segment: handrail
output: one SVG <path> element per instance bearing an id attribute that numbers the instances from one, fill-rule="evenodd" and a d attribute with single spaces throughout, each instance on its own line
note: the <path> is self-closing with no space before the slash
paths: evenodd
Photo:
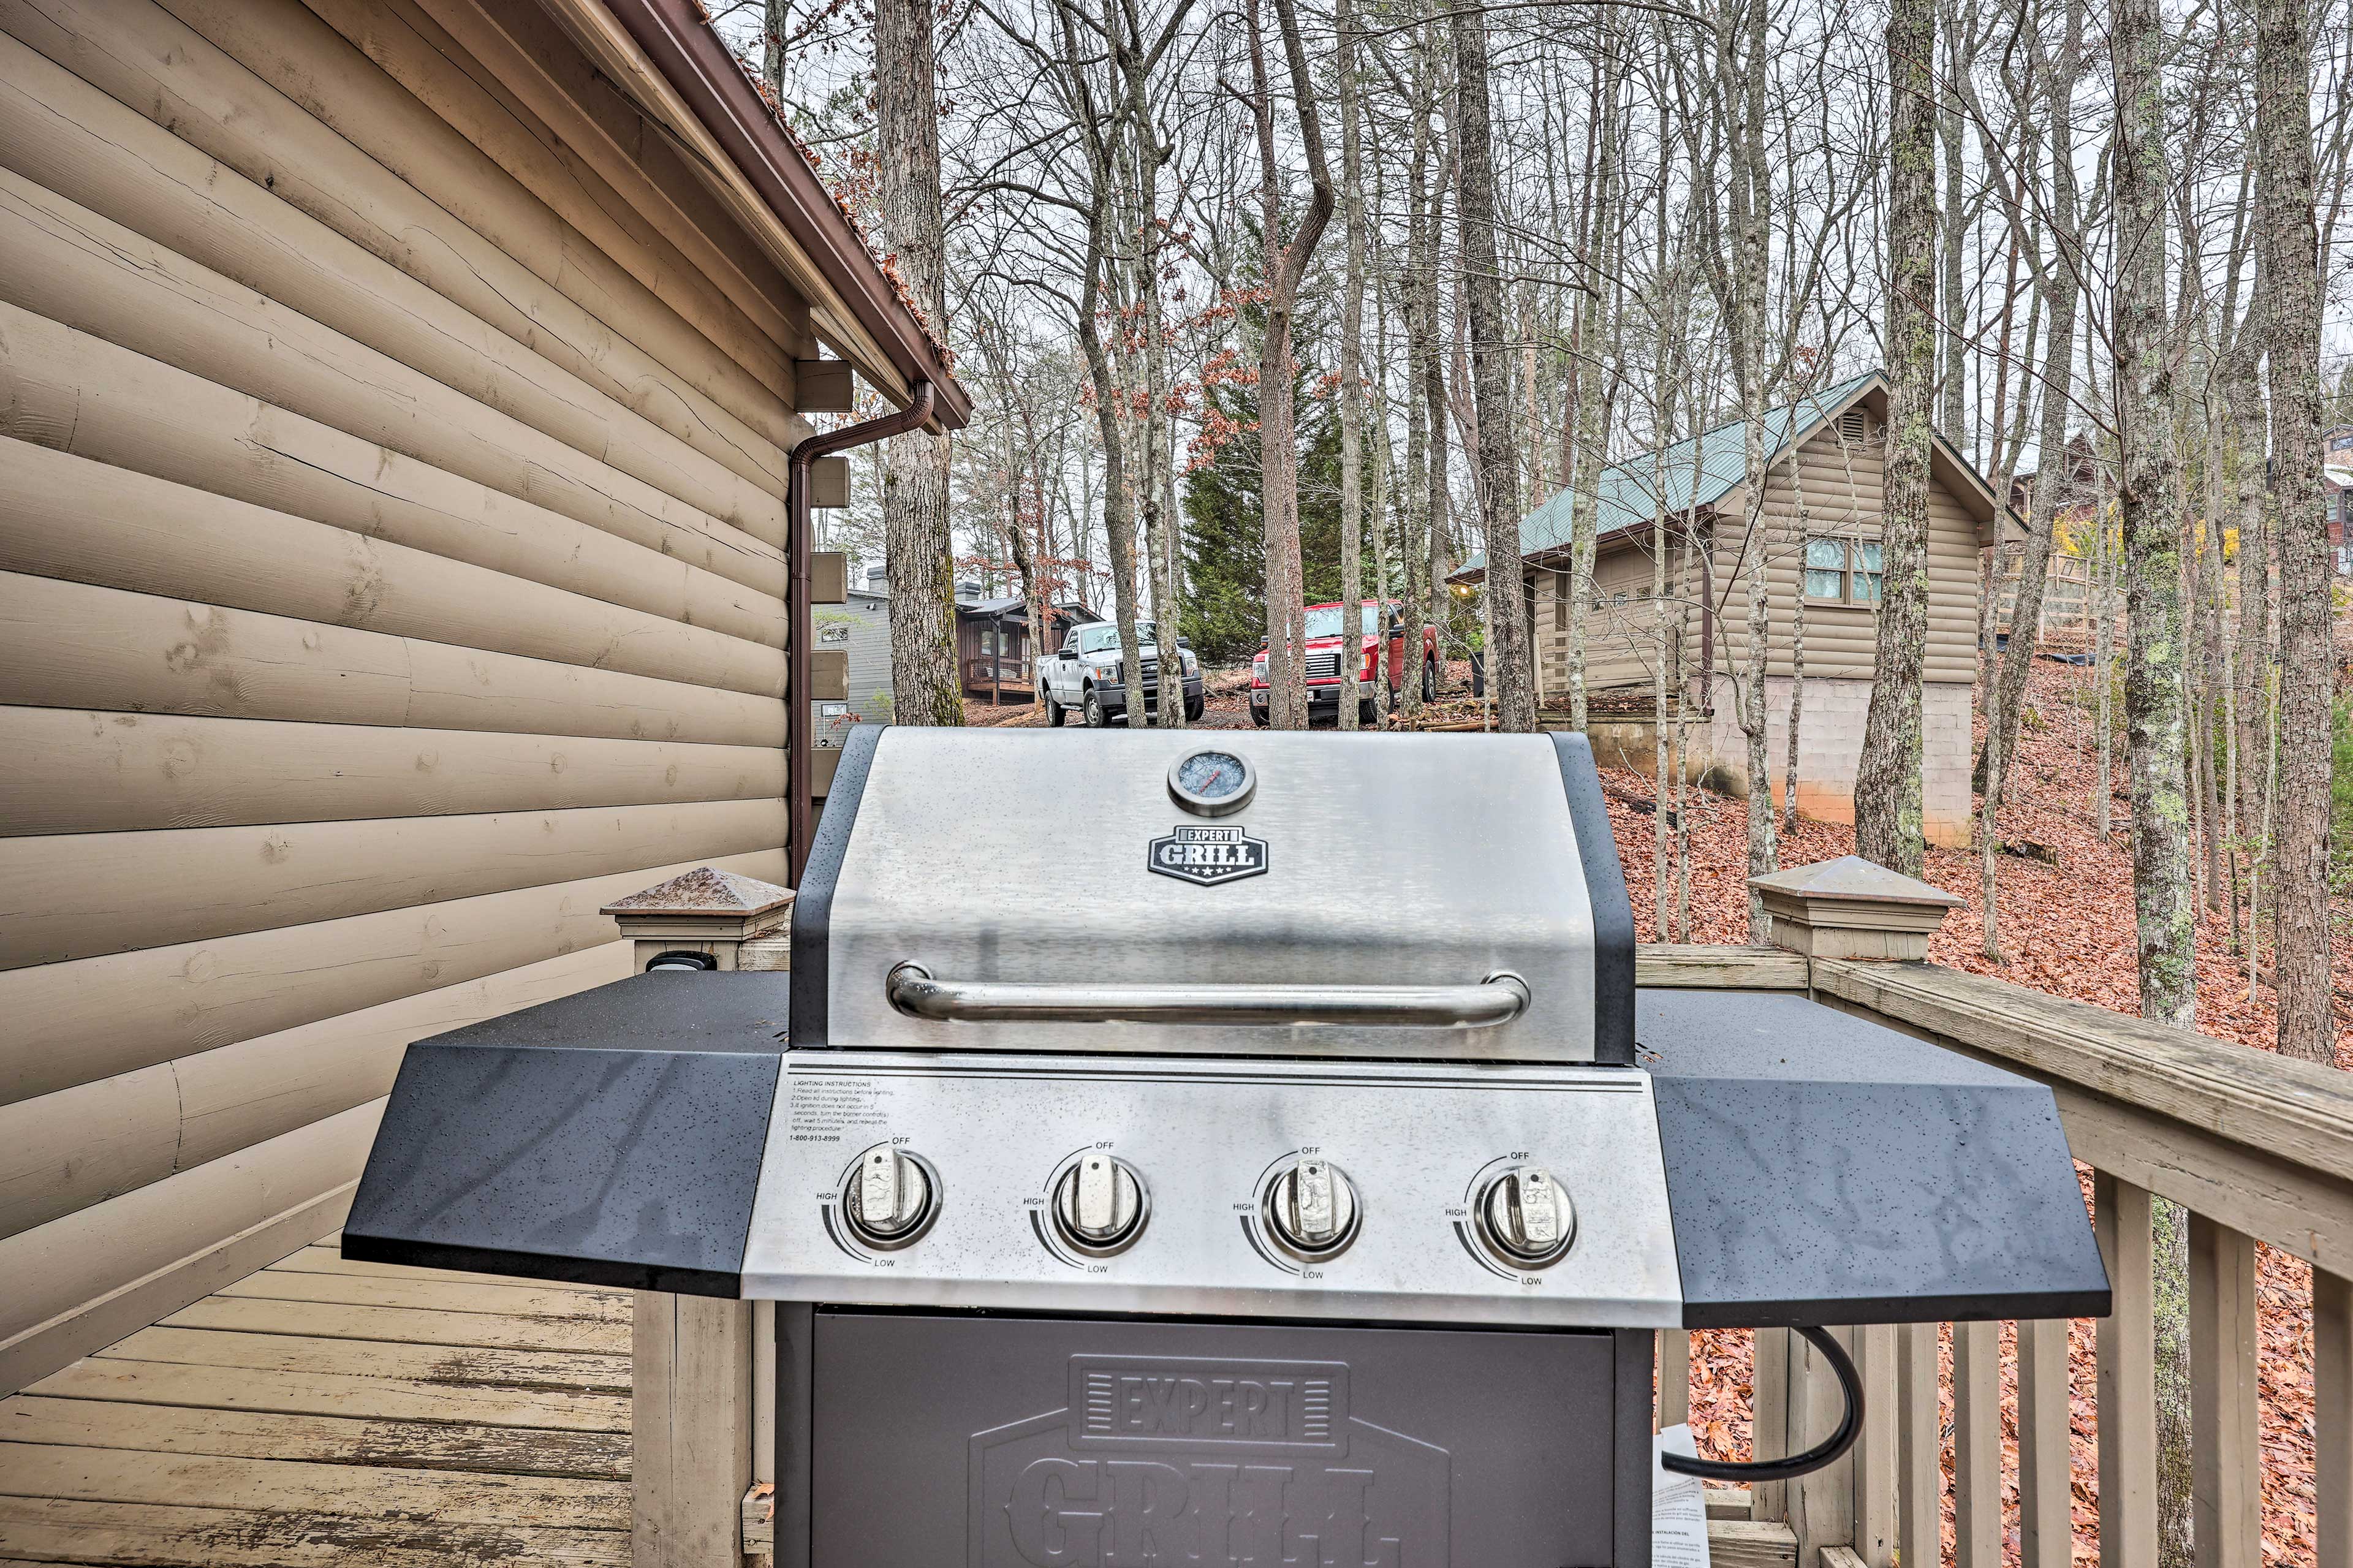
<path id="1" fill-rule="evenodd" d="M 2261 1245 L 2313 1263 L 2310 1331 L 2317 1529 L 2289 1546 L 2318 1568 L 2353 1568 L 2353 1076 L 1932 963 L 1814 957 L 1783 950 L 1661 945 L 1637 950 L 1638 983 L 1669 989 L 1805 990 L 1816 998 L 2049 1086 L 2073 1155 L 2094 1173 L 2092 1221 L 2115 1289 L 2115 1313 L 2092 1328 L 2099 1362 L 2096 1463 L 2075 1450 L 2070 1406 L 2070 1325 L 2020 1322 L 2011 1350 L 1995 1323 L 1951 1324 L 1950 1374 L 1941 1373 L 1936 1324 L 1844 1330 L 1875 1409 L 1848 1473 L 1824 1472 L 1754 1493 L 1755 1514 L 1792 1523 L 1800 1561 L 1843 1568 L 1940 1559 L 1939 1510 L 1950 1508 L 1959 1563 L 2000 1563 L 2004 1551 L 2003 1379 L 2010 1366 L 2018 1388 L 2018 1542 L 2023 1563 L 2061 1565 L 2082 1546 L 2074 1504 L 2086 1483 L 2094 1500 L 2102 1561 L 2145 1568 L 2158 1563 L 2156 1365 L 2159 1342 L 2153 1210 L 2166 1198 L 2187 1211 L 2187 1350 L 2200 1394 L 2187 1412 L 2201 1558 L 2212 1531 L 2217 1560 L 2253 1562 L 2263 1553 L 2264 1453 L 2254 1406 L 2259 1368 L 2276 1351 L 2257 1320 Z M 1760 1454 L 1809 1439 L 1823 1376 L 1785 1336 L 1758 1332 L 1754 1367 Z M 1680 1419 L 1688 1407 L 1687 1346 L 1672 1331 L 1662 1342 L 1662 1420 Z M 1951 1468 L 1941 1466 L 1940 1398 L 1950 1401 Z"/>
<path id="2" fill-rule="evenodd" d="M 1926 963 L 1876 963 L 1849 960 L 1811 960 L 1812 988 L 2023 1068 L 2264 1152 L 2353 1182 L 2353 1074 L 2149 1022 L 2089 1004 L 2035 992 L 2000 979 Z"/>
<path id="3" fill-rule="evenodd" d="M 885 984 L 891 1005 L 903 1014 L 934 1021 L 1129 1023 L 1228 1026 L 1255 1025 L 1488 1027 L 1506 1023 L 1525 1013 L 1532 999 L 1525 981 L 1511 973 L 1493 974 L 1475 985 L 1029 984 L 939 980 L 917 963 L 902 963 L 892 969 Z"/>

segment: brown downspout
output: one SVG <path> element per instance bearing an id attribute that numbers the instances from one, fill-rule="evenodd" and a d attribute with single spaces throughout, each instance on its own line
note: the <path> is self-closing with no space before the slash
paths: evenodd
<path id="1" fill-rule="evenodd" d="M 818 458 L 916 429 L 931 419 L 934 400 L 934 384 L 920 378 L 913 383 L 912 402 L 902 410 L 801 440 L 792 450 L 788 458 L 787 536 L 787 779 L 788 881 L 797 888 L 809 855 L 811 834 L 813 743 L 810 699 L 813 627 L 810 599 L 813 548 L 809 491 L 811 464 Z"/>

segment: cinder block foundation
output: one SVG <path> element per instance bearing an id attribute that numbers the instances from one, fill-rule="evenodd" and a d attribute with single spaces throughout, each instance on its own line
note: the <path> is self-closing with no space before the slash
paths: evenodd
<path id="1" fill-rule="evenodd" d="M 1805 683 L 1796 788 L 1799 811 L 1814 819 L 1852 824 L 1854 815 L 1853 794 L 1872 685 L 1857 679 L 1809 679 Z M 1965 684 L 1936 683 L 1924 688 L 1924 830 L 1930 844 L 1964 848 L 1972 841 L 1970 689 Z M 1694 715 L 1683 768 L 1686 782 L 1746 799 L 1749 789 L 1746 740 L 1739 728 L 1730 679 L 1719 679 L 1711 716 Z M 1647 716 L 1594 719 L 1588 731 L 1600 764 L 1651 774 L 1655 762 L 1656 726 Z M 1791 679 L 1778 676 L 1767 680 L 1768 774 L 1777 804 L 1785 801 Z"/>

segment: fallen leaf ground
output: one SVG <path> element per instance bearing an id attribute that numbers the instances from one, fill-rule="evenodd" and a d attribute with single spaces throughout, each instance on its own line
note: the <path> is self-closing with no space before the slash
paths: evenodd
<path id="1" fill-rule="evenodd" d="M 1984 958 L 1979 861 L 1974 850 L 1930 849 L 1924 879 L 1968 901 L 1948 918 L 1931 949 L 1933 961 L 2126 1013 L 2137 1011 L 2125 764 L 2117 745 L 2113 835 L 2104 840 L 2091 815 L 2097 774 L 2090 671 L 2039 661 L 2029 686 L 2029 717 L 1999 836 L 2048 847 L 2056 864 L 2003 855 L 1998 871 L 1998 928 L 2005 961 Z M 2307 1563 L 2316 1560 L 2310 1268 L 2304 1262 L 2263 1247 L 2258 1256 L 2263 1563 Z M 1692 790 L 1687 795 L 1692 846 L 1690 942 L 1747 942 L 1746 803 Z M 1704 1454 L 1745 1457 L 1752 1412 L 1748 1334 L 1730 1331 L 1694 1336 L 1691 1416 Z M 2231 953 L 2227 915 L 2204 921 L 2199 935 L 2199 1028 L 2211 1036 L 2270 1049 L 2277 1016 L 2267 985 L 2249 995 L 2244 959 Z M 2095 1383 L 2092 1322 L 2071 1325 L 2075 1560 L 2098 1561 Z M 1656 940 L 1651 815 L 1631 803 L 1652 797 L 1647 775 L 1608 773 L 1609 807 L 1642 939 Z M 2018 1561 L 2016 1390 L 2011 1333 L 2006 1325 L 2003 1376 L 2006 1561 Z M 1850 826 L 1802 820 L 1779 844 L 1779 865 L 1801 866 L 1852 852 Z M 1944 1426 L 1949 1475 L 1952 1422 L 1947 1330 Z M 2338 1066 L 2353 1058 L 2353 1037 L 2339 1019 Z M 2338 973 L 2352 954 L 2339 920 Z"/>

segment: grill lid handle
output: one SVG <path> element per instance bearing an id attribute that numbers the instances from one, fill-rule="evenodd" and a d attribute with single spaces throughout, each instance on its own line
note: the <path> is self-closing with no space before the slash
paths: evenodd
<path id="1" fill-rule="evenodd" d="M 938 980 L 918 963 L 904 961 L 890 971 L 885 989 L 892 1005 L 902 1014 L 933 1021 L 1123 1023 L 1220 1026 L 1266 1025 L 1480 1028 L 1506 1024 L 1525 1012 L 1533 998 L 1524 979 L 1502 971 L 1477 984 L 1454 985 L 1173 984 L 1055 984 Z"/>

